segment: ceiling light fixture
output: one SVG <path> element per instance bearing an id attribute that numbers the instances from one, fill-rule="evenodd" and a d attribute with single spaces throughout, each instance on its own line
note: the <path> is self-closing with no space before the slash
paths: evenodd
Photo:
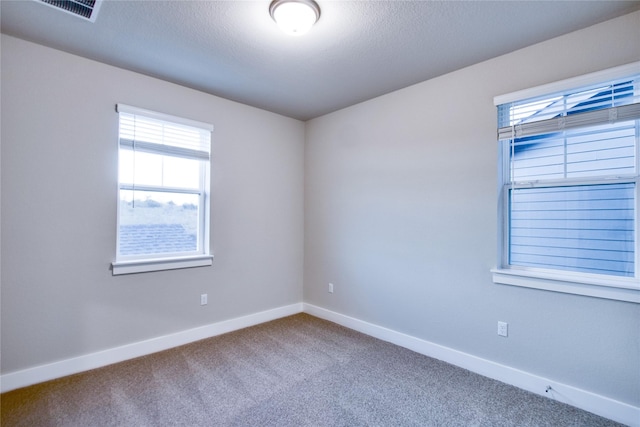
<path id="1" fill-rule="evenodd" d="M 301 35 L 307 32 L 318 20 L 320 16 L 320 9 L 317 3 L 312 0 L 273 0 L 269 7 L 270 15 L 282 30 L 291 35 Z"/>

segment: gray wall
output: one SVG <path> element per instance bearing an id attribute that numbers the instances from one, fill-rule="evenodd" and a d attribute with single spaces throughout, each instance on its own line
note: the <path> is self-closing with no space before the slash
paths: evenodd
<path id="1" fill-rule="evenodd" d="M 640 305 L 616 301 L 493 284 L 489 270 L 497 264 L 497 157 L 495 96 L 639 60 L 640 56 L 640 13 L 635 13 L 436 78 L 308 122 L 306 129 L 305 170 L 305 302 L 625 402 L 640 407 Z M 509 322 L 509 338 L 497 337 L 497 320 Z M 326 292 L 329 281 L 336 285 L 334 294 Z"/>
<path id="2" fill-rule="evenodd" d="M 2 35 L 2 277 L 2 373 L 6 373 L 143 340 L 302 301 L 303 253 L 303 177 L 304 123 L 154 79 Z M 212 246 L 215 256 L 212 267 L 112 277 L 109 267 L 115 253 L 116 223 L 118 120 L 115 103 L 123 103 L 214 124 L 212 144 Z M 200 307 L 200 293 L 209 293 L 209 305 Z"/>
<path id="3" fill-rule="evenodd" d="M 308 122 L 304 123 L 2 35 L 1 276 L 2 374 L 302 301 L 316 305 L 635 405 L 640 407 L 640 305 L 493 284 L 488 270 L 496 264 L 497 158 L 493 96 L 629 62 L 640 60 L 640 13 L 636 13 L 434 79 Z M 213 267 L 113 277 L 108 269 L 115 252 L 117 121 L 114 104 L 123 103 L 213 123 L 212 239 L 215 256 Z M 510 323 L 510 335 L 507 339 L 496 336 L 496 320 Z M 209 306 L 199 307 L 199 294 L 209 293 Z M 327 294 L 327 282 L 335 283 L 335 294 Z"/>

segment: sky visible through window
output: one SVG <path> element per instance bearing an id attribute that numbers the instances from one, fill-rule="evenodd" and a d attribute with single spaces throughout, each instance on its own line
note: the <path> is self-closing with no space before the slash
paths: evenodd
<path id="1" fill-rule="evenodd" d="M 131 255 L 190 252 L 198 250 L 199 205 L 200 177 L 201 161 L 143 152 L 126 149 L 120 149 L 120 184 L 131 185 L 131 189 L 120 191 L 120 254 Z M 191 190 L 196 194 L 171 191 L 174 189 Z M 160 191 L 149 191 L 149 186 Z M 136 189 L 137 186 L 145 189 Z"/>

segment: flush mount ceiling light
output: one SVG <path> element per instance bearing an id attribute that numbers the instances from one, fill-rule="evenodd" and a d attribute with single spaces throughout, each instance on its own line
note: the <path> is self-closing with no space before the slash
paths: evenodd
<path id="1" fill-rule="evenodd" d="M 270 5 L 269 10 L 271 16 L 281 29 L 287 33 L 293 35 L 301 35 L 305 33 L 316 23 L 320 16 L 320 9 L 317 3 L 312 0 L 273 0 Z"/>

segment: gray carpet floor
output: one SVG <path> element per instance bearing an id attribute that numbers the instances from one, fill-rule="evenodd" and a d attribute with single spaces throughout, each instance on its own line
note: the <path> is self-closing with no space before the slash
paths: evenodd
<path id="1" fill-rule="evenodd" d="M 573 407 L 519 389 L 305 314 L 300 314 L 110 366 L 2 394 L 0 419 L 2 426 L 613 426 L 619 424 Z"/>

